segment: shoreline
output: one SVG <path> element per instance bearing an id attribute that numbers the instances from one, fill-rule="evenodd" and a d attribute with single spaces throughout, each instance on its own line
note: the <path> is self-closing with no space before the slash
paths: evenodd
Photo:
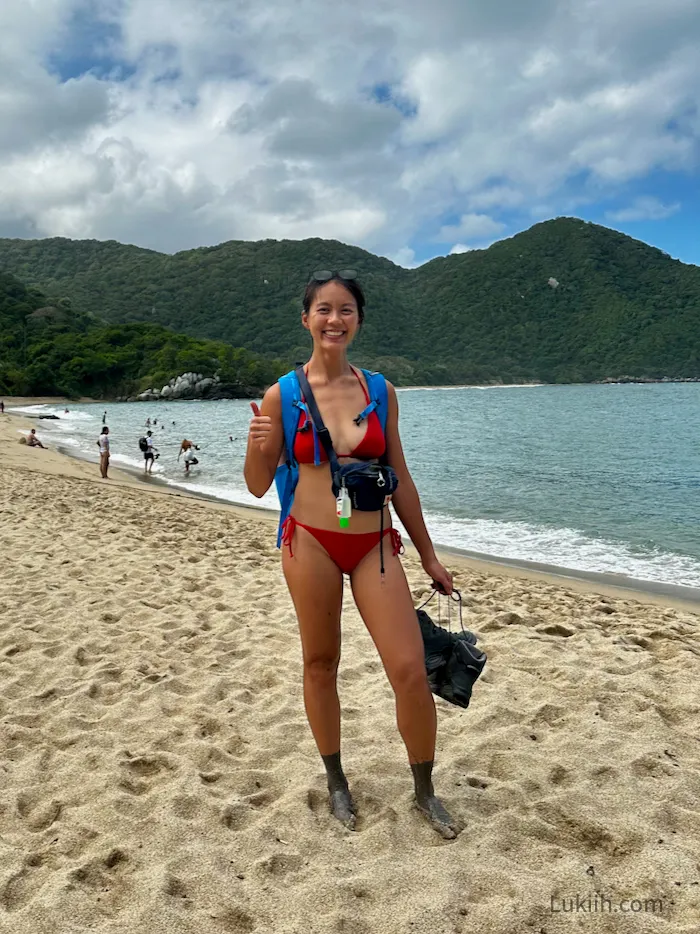
<path id="1" fill-rule="evenodd" d="M 482 553 L 443 544 L 435 544 L 438 553 L 463 566 L 489 574 L 520 580 L 544 582 L 579 593 L 593 593 L 612 598 L 630 600 L 658 606 L 672 606 L 700 615 L 700 589 L 652 581 L 641 580 L 606 572 L 583 571 L 545 563 L 520 560 Z M 156 476 L 146 477 L 140 469 L 126 465 L 116 467 L 111 465 L 109 484 L 123 486 L 150 495 L 183 497 L 218 510 L 226 510 L 276 526 L 279 512 L 262 506 L 235 503 L 214 495 L 180 487 Z M 70 464 L 81 464 L 81 479 L 90 480 L 98 485 L 104 484 L 97 474 L 98 461 L 83 453 L 78 453 L 57 443 L 52 450 L 59 460 L 53 473 L 71 475 Z M 29 416 L 5 412 L 6 416 L 13 423 Z M 416 555 L 414 547 L 408 542 L 405 549 L 412 555 Z M 90 466 L 90 474 L 84 469 Z M 47 453 L 37 450 L 37 454 Z"/>
<path id="2" fill-rule="evenodd" d="M 466 384 L 432 385 L 422 385 L 400 386 L 395 387 L 397 392 L 424 390 L 447 390 L 470 389 L 492 389 L 533 388 L 559 384 L 551 384 L 536 382 L 530 383 L 524 383 L 506 384 L 500 383 Z M 570 385 L 579 385 L 577 384 L 567 384 Z"/>
<path id="3" fill-rule="evenodd" d="M 551 383 L 535 381 L 516 383 L 499 383 L 422 385 L 395 386 L 398 392 L 423 390 L 496 389 L 531 388 L 570 386 L 655 385 L 700 384 L 700 377 L 689 377 L 633 378 L 621 377 L 582 382 Z M 10 412 L 13 406 L 26 406 L 80 404 L 105 404 L 103 405 L 142 403 L 147 401 L 134 398 L 128 401 L 116 398 L 95 399 L 90 397 L 81 397 L 77 399 L 69 399 L 65 397 L 24 397 L 4 396 L 6 412 Z M 221 400 L 167 398 L 163 399 L 148 400 L 149 403 L 158 402 L 217 401 Z M 232 402 L 250 397 L 232 397 Z M 38 417 L 29 415 L 27 417 Z"/>

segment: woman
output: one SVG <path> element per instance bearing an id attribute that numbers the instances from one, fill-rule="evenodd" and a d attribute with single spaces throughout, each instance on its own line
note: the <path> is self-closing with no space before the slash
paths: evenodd
<path id="1" fill-rule="evenodd" d="M 381 575 L 378 513 L 353 511 L 349 530 L 339 530 L 328 462 L 314 466 L 312 431 L 305 431 L 303 418 L 296 436 L 294 455 L 299 464 L 299 477 L 290 517 L 285 526 L 282 566 L 299 622 L 303 655 L 305 707 L 312 732 L 326 769 L 332 814 L 350 829 L 354 829 L 356 811 L 340 759 L 340 711 L 336 682 L 340 651 L 340 620 L 344 571 L 349 574 L 355 603 L 378 650 L 395 694 L 398 726 L 406 746 L 414 780 L 416 804 L 434 828 L 446 838 L 454 838 L 461 828 L 433 792 L 432 777 L 436 730 L 435 706 L 427 681 L 422 640 L 409 589 L 398 554 L 401 540 L 391 526 L 390 510 L 385 506 L 383 520 L 394 548 L 383 545 L 385 573 Z M 323 421 L 328 428 L 341 465 L 356 460 L 382 459 L 395 470 L 399 483 L 393 498 L 394 507 L 418 551 L 425 571 L 441 590 L 452 593 L 452 577 L 437 558 L 422 516 L 418 495 L 405 462 L 398 430 L 398 407 L 395 389 L 388 383 L 388 412 L 385 434 L 375 412 L 358 425 L 354 420 L 366 407 L 370 396 L 362 374 L 348 364 L 347 352 L 363 321 L 365 300 L 359 284 L 347 272 L 317 275 L 308 283 L 303 300 L 302 325 L 312 334 L 313 352 L 305 370 Z M 266 392 L 260 409 L 253 403 L 244 473 L 249 491 L 260 498 L 268 491 L 279 463 L 285 461 L 280 387 L 277 383 Z"/>
<path id="2" fill-rule="evenodd" d="M 103 479 L 108 479 L 108 471 L 110 455 L 109 428 L 105 425 L 101 431 L 97 444 L 99 449 L 100 461 L 100 472 Z"/>

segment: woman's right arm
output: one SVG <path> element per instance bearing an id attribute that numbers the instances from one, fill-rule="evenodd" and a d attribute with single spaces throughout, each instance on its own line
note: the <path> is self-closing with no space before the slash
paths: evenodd
<path id="1" fill-rule="evenodd" d="M 275 473 L 281 457 L 284 441 L 280 391 L 279 386 L 276 382 L 265 394 L 260 409 L 254 401 L 251 405 L 253 415 L 250 424 L 244 471 L 244 475 L 247 487 L 252 494 L 260 498 L 268 491 L 274 479 Z"/>

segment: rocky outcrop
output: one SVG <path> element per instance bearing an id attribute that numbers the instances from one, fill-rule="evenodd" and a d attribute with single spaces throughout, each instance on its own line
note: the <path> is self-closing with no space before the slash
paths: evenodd
<path id="1" fill-rule="evenodd" d="M 188 399 L 203 399 L 221 397 L 216 393 L 220 386 L 220 380 L 219 376 L 205 377 L 200 373 L 189 372 L 172 379 L 160 389 L 154 388 L 149 389 L 136 396 L 136 401 L 150 401 Z"/>
<path id="2" fill-rule="evenodd" d="M 200 373 L 191 372 L 183 374 L 170 380 L 163 388 L 150 388 L 137 395 L 119 396 L 116 401 L 141 401 L 145 402 L 201 399 L 206 400 L 255 398 L 260 396 L 260 387 L 247 386 L 237 381 L 223 381 L 219 375 L 205 377 Z"/>
<path id="3" fill-rule="evenodd" d="M 694 377 L 662 377 L 658 378 L 652 377 L 636 377 L 627 375 L 618 377 L 608 377 L 596 382 L 603 384 L 614 384 L 637 383 L 646 384 L 669 383 L 683 383 L 700 382 L 700 378 Z"/>

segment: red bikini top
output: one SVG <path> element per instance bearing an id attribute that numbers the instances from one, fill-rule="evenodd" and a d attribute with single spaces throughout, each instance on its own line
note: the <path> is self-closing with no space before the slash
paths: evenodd
<path id="1" fill-rule="evenodd" d="M 364 436 L 355 449 L 349 454 L 336 453 L 338 457 L 348 457 L 366 460 L 379 458 L 385 453 L 386 447 L 385 438 L 377 412 L 373 410 L 367 418 L 367 428 Z M 302 412 L 294 444 L 294 457 L 299 464 L 315 464 L 315 456 L 314 431 L 307 427 L 307 417 L 306 412 Z M 362 388 L 368 405 L 370 399 L 364 384 L 354 369 L 352 370 Z M 327 463 L 327 456 L 323 446 L 319 444 L 320 452 L 320 462 Z"/>

